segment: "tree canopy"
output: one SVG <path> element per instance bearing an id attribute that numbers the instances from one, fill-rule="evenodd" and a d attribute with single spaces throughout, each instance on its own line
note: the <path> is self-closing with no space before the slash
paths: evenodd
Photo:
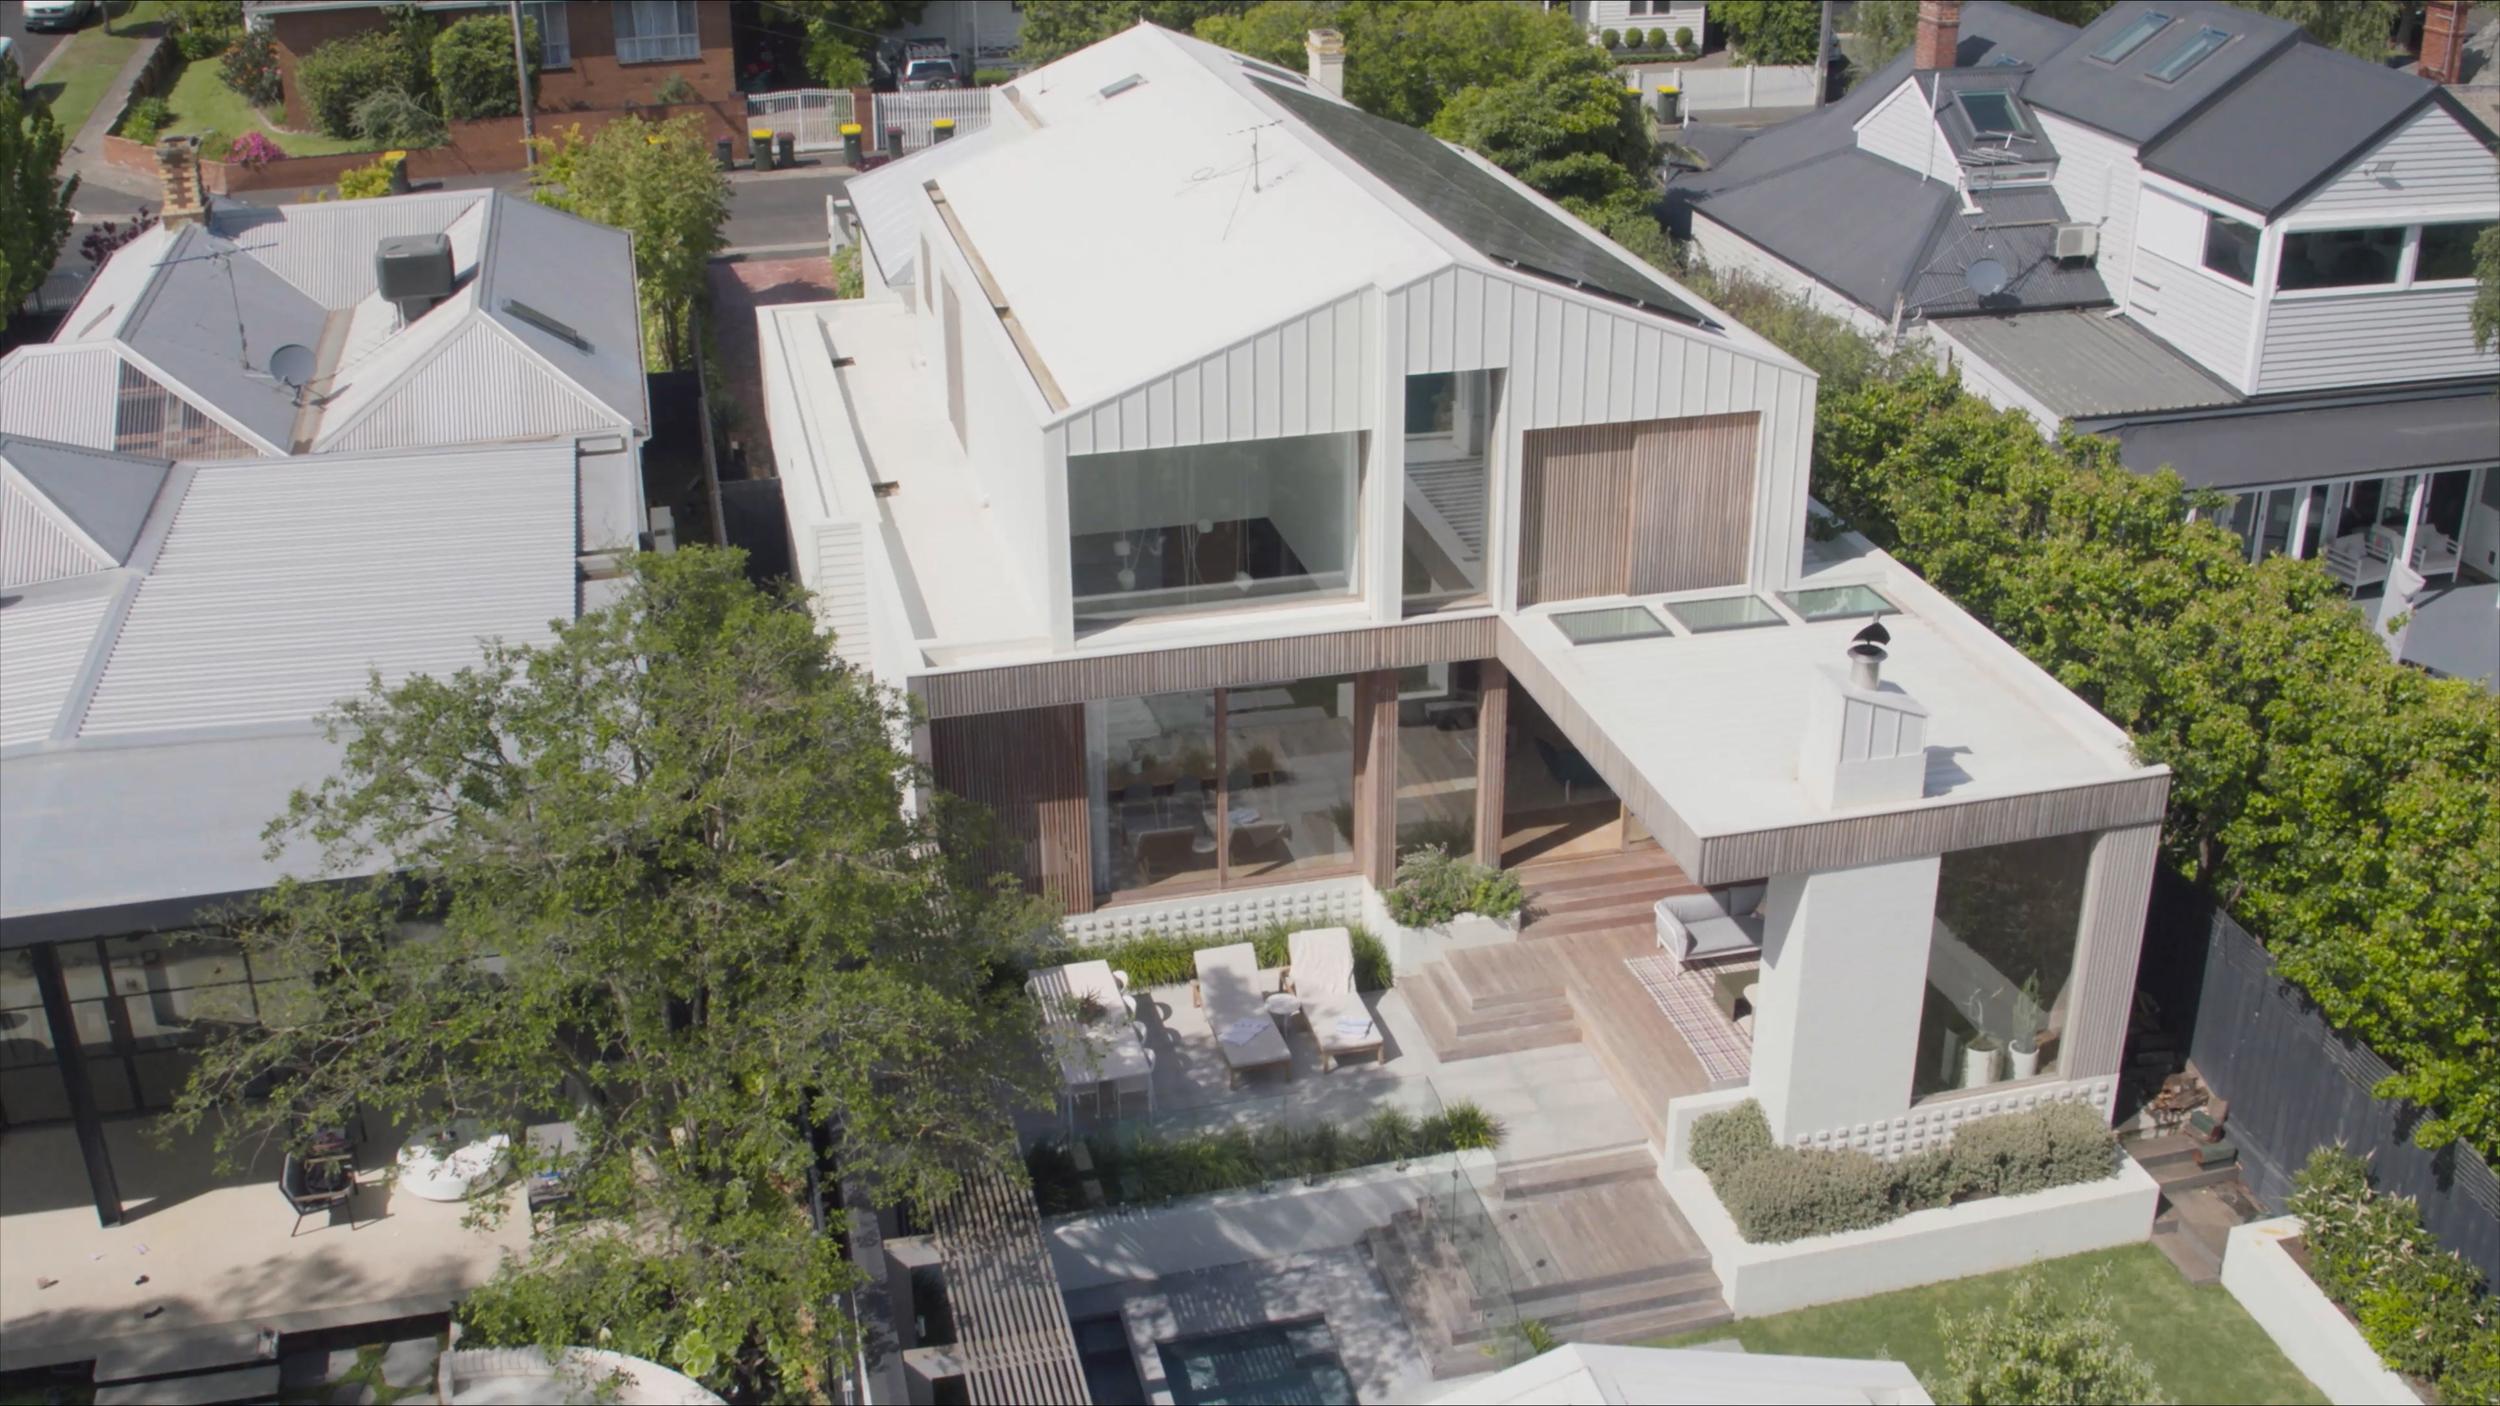
<path id="1" fill-rule="evenodd" d="M 1249 0 L 1050 0 L 1026 6 L 1019 45 L 1019 58 L 1027 64 L 1044 64 L 1136 25 L 1141 19 L 1185 34 L 1209 16 L 1238 14 L 1250 8 Z"/>
<path id="2" fill-rule="evenodd" d="M 2500 223 L 2485 229 L 2478 237 L 2474 247 L 2476 290 L 2469 309 L 2469 319 L 2478 352 L 2488 350 L 2495 340 L 2500 340 Z"/>
<path id="3" fill-rule="evenodd" d="M 1941 1314 L 1937 1331 L 1945 1346 L 1945 1369 L 1938 1387 L 1939 1400 L 1976 1406 L 2094 1406 L 2098 1403 L 2123 1401 L 2155 1406 L 2166 1401 L 2154 1373 L 2121 1334 L 2109 1307 L 2105 1276 L 2096 1275 L 2080 1299 L 2065 1294 L 2040 1271 L 2022 1275 L 2001 1304 L 1962 1315 Z"/>
<path id="4" fill-rule="evenodd" d="M 825 86 L 837 88 L 867 86 L 871 77 L 870 62 L 883 35 L 918 21 L 926 7 L 926 0 L 778 0 L 764 9 L 775 20 L 797 19 L 805 37 L 805 62 L 809 73 Z"/>
<path id="5" fill-rule="evenodd" d="M 821 1367 L 848 1338 L 836 1296 L 852 1271 L 806 1216 L 804 1190 L 824 1128 L 841 1178 L 925 1209 L 979 1164 L 1013 1165 L 1012 1108 L 1044 1101 L 1030 1047 L 1032 1010 L 1013 976 L 1046 920 L 1013 882 L 981 871 L 991 834 L 944 797 L 916 817 L 901 812 L 898 787 L 925 780 L 895 742 L 909 726 L 902 704 L 832 657 L 804 607 L 749 586 L 740 553 L 697 548 L 640 558 L 621 601 L 567 623 L 543 646 L 492 646 L 479 667 L 372 691 L 339 707 L 331 725 L 344 751 L 335 776 L 296 797 L 269 837 L 318 842 L 328 875 L 383 869 L 380 881 L 285 883 L 235 918 L 232 931 L 266 981 L 263 1023 L 221 1033 L 176 1105 L 184 1119 L 215 1122 L 228 1153 L 344 1120 L 353 1107 L 401 1125 L 464 1116 L 511 1135 L 526 1170 L 550 1165 L 523 1145 L 524 1125 L 568 1119 L 582 1142 L 563 1170 L 581 1215 L 557 1219 L 463 1313 L 487 1343 L 596 1342 L 669 1363 L 736 1397 L 822 1398 Z"/>
<path id="6" fill-rule="evenodd" d="M 1766 65 L 1812 64 L 1817 53 L 1822 7 L 1820 0 L 1711 0 L 1709 18 L 1720 26 L 1733 53 L 1748 62 Z"/>
<path id="7" fill-rule="evenodd" d="M 0 222 L 0 328 L 40 288 L 58 256 L 70 226 L 69 201 L 78 184 L 74 178 L 64 186 L 57 177 L 66 139 L 47 105 L 31 101 L 23 89 L 13 56 L 0 57 L 0 206 L 9 213 Z"/>
<path id="8" fill-rule="evenodd" d="M 682 365 L 689 353 L 688 320 L 696 299 L 704 293 L 709 259 L 722 248 L 731 189 L 713 156 L 710 136 L 700 114 L 686 113 L 655 124 L 634 116 L 614 121 L 587 138 L 578 123 L 534 140 L 540 160 L 530 175 L 538 201 L 632 233 L 647 359 L 659 370 Z"/>

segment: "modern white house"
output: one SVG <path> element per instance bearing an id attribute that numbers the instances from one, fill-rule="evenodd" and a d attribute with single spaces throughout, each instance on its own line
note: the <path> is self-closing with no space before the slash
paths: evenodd
<path id="1" fill-rule="evenodd" d="M 1981 396 L 2034 417 L 2047 434 L 2065 426 L 2113 437 L 2130 468 L 2174 467 L 2190 485 L 2229 495 L 2220 516 L 2250 551 L 2321 559 L 2356 592 L 2380 591 L 2478 624 L 2484 654 L 2493 653 L 2490 591 L 2455 591 L 2500 575 L 2500 348 L 2476 352 L 2468 325 L 2474 240 L 2500 218 L 2500 166 L 2492 133 L 2435 79 L 2372 65 L 2320 46 L 2291 24 L 2210 0 L 2126 0 L 2081 30 L 1991 0 L 1928 0 L 1914 48 L 1829 108 L 1757 134 L 1704 134 L 1709 168 L 1676 172 L 1669 193 L 1680 229 L 1713 267 L 1755 273 L 1874 333 L 1922 337 Z M 2436 600 L 2418 595 L 2423 577 L 2452 589 Z"/>
<path id="2" fill-rule="evenodd" d="M 1513 940 L 1467 950 L 1407 933 L 1399 988 L 1444 1062 L 1575 1040 L 1595 1048 L 1662 1150 L 1678 1099 L 1750 1089 L 1785 1142 L 1900 1154 L 1942 1142 L 1963 1119 L 2059 1099 L 2111 1106 L 2168 783 L 2115 728 L 1901 566 L 1852 537 L 1811 532 L 1806 476 L 1816 377 L 1775 347 L 1478 158 L 1348 106 L 1329 85 L 1144 25 L 997 88 L 989 127 L 852 181 L 867 295 L 759 313 L 766 403 L 798 564 L 838 656 L 913 698 L 926 720 L 916 742 L 940 786 L 993 806 L 1011 838 L 1001 862 L 1061 910 L 1074 940 L 1369 921 L 1402 856 L 1431 843 L 1529 873 L 1595 878 Z M 1642 979 L 1714 981 L 1662 951 L 1652 901 L 1701 889 L 1747 933 L 1750 1068 L 1708 1069 Z"/>

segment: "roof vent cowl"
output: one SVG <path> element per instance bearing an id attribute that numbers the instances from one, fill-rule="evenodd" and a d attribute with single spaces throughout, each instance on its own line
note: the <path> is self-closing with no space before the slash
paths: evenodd
<path id="1" fill-rule="evenodd" d="M 413 322 L 450 296 L 456 283 L 449 235 L 438 233 L 386 237 L 378 245 L 376 255 L 377 293 L 397 306 L 403 325 Z"/>

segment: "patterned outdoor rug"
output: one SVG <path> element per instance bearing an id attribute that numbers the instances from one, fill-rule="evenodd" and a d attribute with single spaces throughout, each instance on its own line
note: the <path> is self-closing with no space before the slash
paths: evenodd
<path id="1" fill-rule="evenodd" d="M 1714 992 L 1718 973 L 1730 970 L 1758 970 L 1759 962 L 1730 963 L 1687 969 L 1666 955 L 1625 958 L 1625 962 L 1691 1049 L 1714 1084 L 1742 1084 L 1750 1078 L 1750 1035 L 1731 1024 L 1715 1005 Z"/>

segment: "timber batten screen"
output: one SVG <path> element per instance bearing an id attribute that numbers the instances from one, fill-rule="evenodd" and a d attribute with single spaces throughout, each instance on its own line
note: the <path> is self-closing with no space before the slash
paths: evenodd
<path id="1" fill-rule="evenodd" d="M 1742 413 L 1528 431 L 1524 436 L 1520 582 L 1522 605 L 1606 595 L 1648 594 L 1745 584 L 1751 545 L 1760 413 Z"/>
<path id="2" fill-rule="evenodd" d="M 963 1364 L 967 1398 L 978 1406 L 1090 1402 L 1069 1321 L 1028 1185 L 993 1166 L 969 1170 L 957 1195 L 935 1209 L 933 1235 L 958 1333 L 953 1352 Z"/>
<path id="3" fill-rule="evenodd" d="M 1065 913 L 1089 911 L 1094 905 L 1092 846 L 1085 787 L 1085 718 L 1080 704 L 931 720 L 931 768 L 939 787 L 990 808 L 998 817 L 1004 851 L 998 862 Z"/>

